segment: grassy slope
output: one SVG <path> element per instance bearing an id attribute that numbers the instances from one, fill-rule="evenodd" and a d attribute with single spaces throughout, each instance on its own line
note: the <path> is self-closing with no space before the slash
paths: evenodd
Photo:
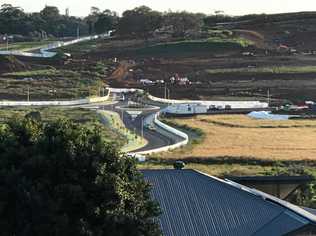
<path id="1" fill-rule="evenodd" d="M 33 111 L 37 111 L 41 113 L 41 117 L 44 122 L 48 122 L 60 119 L 68 119 L 76 123 L 84 125 L 90 128 L 96 127 L 102 131 L 102 134 L 107 141 L 116 143 L 115 146 L 122 147 L 126 141 L 125 137 L 118 133 L 113 131 L 111 128 L 100 124 L 100 118 L 96 112 L 91 110 L 76 108 L 71 109 L 67 108 L 32 108 L 28 107 L 26 108 L 9 108 L 0 110 L 0 123 L 4 123 L 12 119 L 22 118 L 28 113 Z"/>
<path id="2" fill-rule="evenodd" d="M 50 41 L 43 41 L 29 42 L 25 42 L 9 43 L 9 50 L 18 50 L 27 51 L 36 48 L 40 47 L 45 46 L 51 43 L 55 42 L 57 42 L 52 40 Z M 5 43 L 1 43 L 3 44 L 0 44 L 0 50 L 5 50 L 7 49 L 7 45 Z"/>
<path id="3" fill-rule="evenodd" d="M 164 54 L 172 56 L 185 54 L 200 53 L 208 53 L 210 54 L 215 53 L 219 53 L 227 51 L 235 50 L 239 50 L 251 44 L 251 42 L 238 38 L 230 38 L 226 39 L 216 38 L 209 38 L 211 39 L 203 40 L 179 41 L 175 42 L 159 44 L 138 49 L 136 52 L 143 55 L 153 55 L 151 56 L 160 55 L 164 55 Z"/>
<path id="4" fill-rule="evenodd" d="M 111 128 L 127 139 L 127 143 L 121 148 L 122 152 L 128 152 L 139 149 L 143 147 L 147 144 L 146 140 L 138 136 L 137 135 L 126 128 L 118 113 L 110 111 L 108 111 L 102 110 L 104 111 L 99 111 L 99 113 L 107 122 Z"/>
<path id="5" fill-rule="evenodd" d="M 316 66 L 281 66 L 279 67 L 267 67 L 247 68 L 234 68 L 214 69 L 209 69 L 205 71 L 209 74 L 216 74 L 235 73 L 233 74 L 240 73 L 259 73 L 276 74 L 285 73 L 289 74 L 296 73 L 316 73 Z"/>
<path id="6" fill-rule="evenodd" d="M 268 132 L 280 130 L 280 128 L 285 131 L 293 128 L 306 130 L 312 127 L 314 131 L 316 127 L 316 121 L 303 121 L 293 120 L 284 122 L 278 121 L 274 121 L 254 120 L 242 115 L 229 115 L 225 116 L 205 116 L 199 117 L 203 122 L 194 121 L 186 119 L 171 119 L 164 121 L 173 126 L 190 133 L 196 133 L 190 136 L 191 141 L 189 145 L 185 147 L 172 152 L 154 155 L 149 158 L 149 162 L 139 164 L 139 169 L 172 169 L 175 159 L 183 159 L 186 163 L 186 168 L 191 169 L 195 169 L 211 175 L 222 177 L 226 175 L 246 176 L 259 175 L 277 175 L 288 174 L 295 175 L 304 173 L 316 177 L 315 160 L 307 161 L 303 161 L 299 159 L 285 160 L 247 157 L 235 156 L 212 156 L 214 150 L 216 150 L 213 145 L 226 145 L 227 134 L 230 135 L 234 133 L 234 129 L 239 128 L 239 131 L 244 131 L 251 135 L 255 132 L 260 132 L 267 129 Z M 224 127 L 226 131 L 226 138 L 218 137 L 219 142 L 213 144 L 214 137 L 217 133 L 216 129 L 211 128 L 214 123 L 218 126 Z M 194 156 L 197 149 L 200 150 L 201 148 L 207 150 L 210 155 L 208 157 Z M 241 133 L 240 137 L 234 137 L 234 140 L 237 144 L 244 141 L 238 139 L 244 135 Z M 266 140 L 273 142 L 276 137 L 270 135 Z M 210 127 L 206 131 L 200 123 L 205 123 Z M 232 141 L 230 137 L 228 142 Z"/>
<path id="7" fill-rule="evenodd" d="M 30 87 L 30 95 L 32 100 L 41 100 L 72 99 L 84 97 L 91 95 L 98 95 L 99 89 L 104 84 L 97 75 L 93 76 L 89 71 L 79 71 L 67 69 L 62 69 L 48 68 L 50 69 L 29 70 L 7 73 L 2 74 L 2 79 L 0 76 L 0 93 L 4 99 L 15 99 L 19 100 L 26 99 L 27 87 Z M 32 80 L 22 80 L 25 78 L 32 78 Z M 56 89 L 56 93 L 49 92 Z M 102 65 L 103 68 L 106 67 Z"/>
<path id="8" fill-rule="evenodd" d="M 270 121 L 253 120 L 245 116 L 199 116 L 195 118 L 185 119 L 178 119 L 175 121 L 181 125 L 185 124 L 194 128 L 202 129 L 206 136 L 203 142 L 194 146 L 190 152 L 181 150 L 163 156 L 166 158 L 179 159 L 190 159 L 194 158 L 203 160 L 206 159 L 220 157 L 228 157 L 244 159 L 248 159 L 269 160 L 273 161 L 278 160 L 315 160 L 316 152 L 314 145 L 314 141 L 316 138 L 316 121 L 307 121 L 303 120 L 291 121 Z"/>

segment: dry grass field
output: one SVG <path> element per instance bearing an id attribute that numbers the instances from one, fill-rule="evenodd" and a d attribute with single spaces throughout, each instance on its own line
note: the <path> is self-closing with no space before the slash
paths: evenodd
<path id="1" fill-rule="evenodd" d="M 190 152 L 183 150 L 179 150 L 172 153 L 172 155 L 166 153 L 166 157 L 175 158 L 200 158 L 202 159 L 216 157 L 227 157 L 250 158 L 269 160 L 316 160 L 316 120 L 298 120 L 278 121 L 258 120 L 250 118 L 244 115 L 220 115 L 216 116 L 199 116 L 187 119 L 178 119 L 172 120 L 181 125 L 187 125 L 194 128 L 202 129 L 205 134 L 205 139 L 201 142 L 192 146 Z"/>

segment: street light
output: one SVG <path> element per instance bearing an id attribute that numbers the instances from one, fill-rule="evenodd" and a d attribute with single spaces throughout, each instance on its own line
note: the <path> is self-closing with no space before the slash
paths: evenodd
<path id="1" fill-rule="evenodd" d="M 28 85 L 27 90 L 28 88 L 27 93 L 27 100 L 29 103 L 30 99 L 30 87 Z"/>
<path id="2" fill-rule="evenodd" d="M 8 35 L 5 35 L 3 38 L 4 41 L 6 41 L 6 48 L 8 52 L 9 50 L 9 39 Z"/>
<path id="3" fill-rule="evenodd" d="M 79 24 L 78 22 L 77 29 L 77 39 L 81 38 L 80 37 L 80 29 Z"/>

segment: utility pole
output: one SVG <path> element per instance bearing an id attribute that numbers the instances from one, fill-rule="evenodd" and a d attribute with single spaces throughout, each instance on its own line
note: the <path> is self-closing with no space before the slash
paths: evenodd
<path id="1" fill-rule="evenodd" d="M 270 106 L 270 87 L 267 92 L 267 98 L 268 106 Z"/>
<path id="2" fill-rule="evenodd" d="M 27 100 L 29 103 L 30 99 L 30 90 L 28 85 L 27 96 Z"/>
<path id="3" fill-rule="evenodd" d="M 141 135 L 143 139 L 144 136 L 144 117 L 142 117 L 141 120 Z"/>
<path id="4" fill-rule="evenodd" d="M 77 26 L 77 39 L 79 39 L 80 35 L 80 31 L 79 24 Z"/>
<path id="5" fill-rule="evenodd" d="M 165 100 L 167 97 L 167 88 L 165 83 L 164 96 Z"/>
<path id="6" fill-rule="evenodd" d="M 6 50 L 9 51 L 9 38 L 7 34 L 3 37 L 3 40 L 7 41 L 6 42 Z"/>

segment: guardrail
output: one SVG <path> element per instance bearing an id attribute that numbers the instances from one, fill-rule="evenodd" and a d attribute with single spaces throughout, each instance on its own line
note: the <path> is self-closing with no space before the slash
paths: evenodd
<path id="1" fill-rule="evenodd" d="M 184 146 L 188 144 L 189 140 L 189 138 L 187 134 L 172 127 L 160 121 L 159 120 L 158 118 L 160 114 L 160 112 L 157 112 L 155 115 L 154 119 L 154 123 L 161 128 L 180 137 L 184 139 L 184 140 L 174 144 L 158 148 L 150 150 L 132 153 L 130 154 L 148 155 L 156 153 L 164 152 L 176 149 Z"/>

